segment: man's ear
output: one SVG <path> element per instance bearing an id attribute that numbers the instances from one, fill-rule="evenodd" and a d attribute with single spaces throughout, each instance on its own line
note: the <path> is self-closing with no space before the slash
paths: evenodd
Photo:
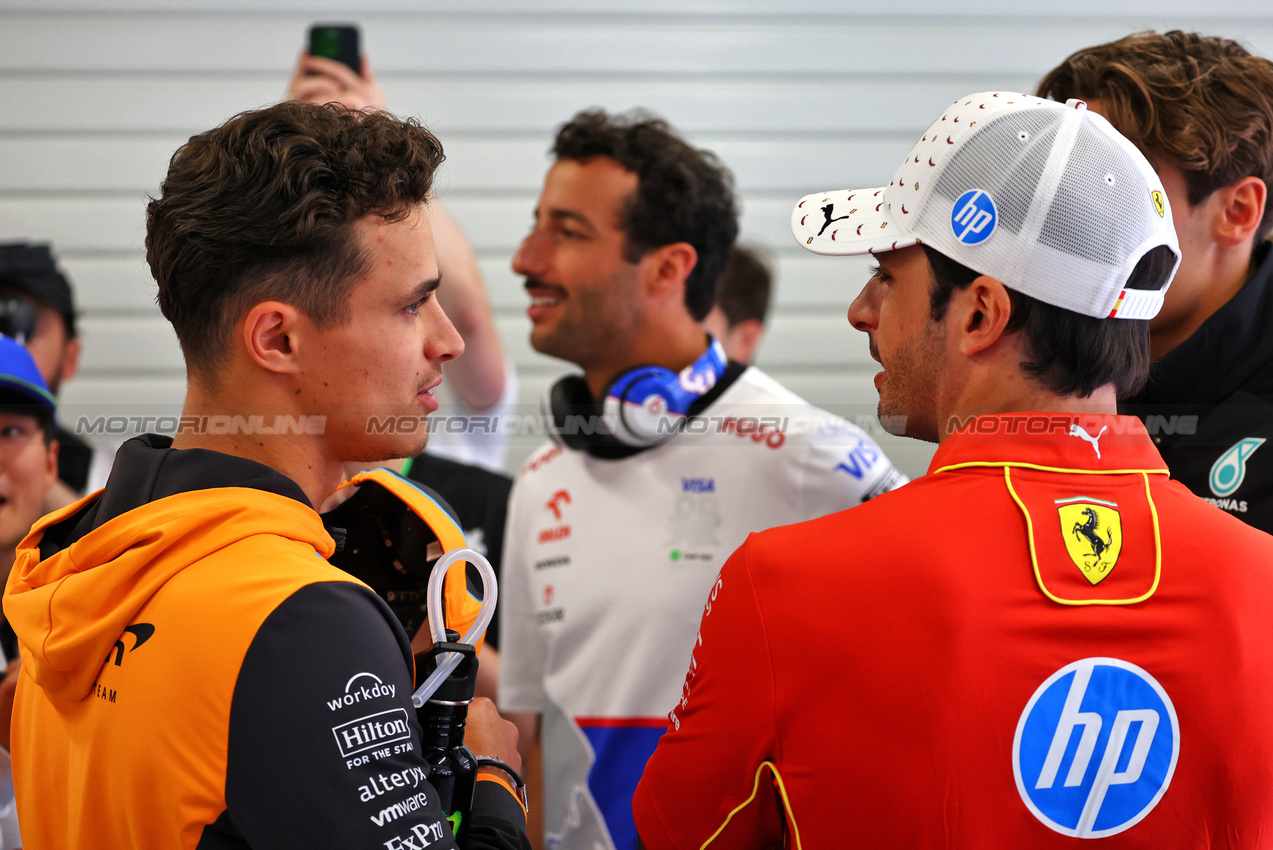
<path id="1" fill-rule="evenodd" d="M 1207 202 L 1216 205 L 1213 220 L 1213 234 L 1216 240 L 1227 247 L 1234 247 L 1252 239 L 1263 218 L 1269 189 L 1261 178 L 1248 176 L 1229 186 L 1218 189 Z"/>
<path id="2" fill-rule="evenodd" d="M 60 446 L 58 441 L 55 439 L 49 443 L 47 452 L 45 474 L 46 478 L 45 487 L 46 490 L 58 481 L 58 461 Z"/>
<path id="3" fill-rule="evenodd" d="M 975 279 L 965 289 L 956 289 L 952 296 L 947 318 L 949 334 L 957 341 L 958 350 L 965 355 L 974 355 L 990 349 L 1004 336 L 1011 313 L 1011 300 L 1007 288 L 997 279 L 983 275 Z"/>
<path id="4" fill-rule="evenodd" d="M 77 374 L 82 347 L 82 343 L 78 337 L 73 337 L 65 342 L 59 385 L 64 384 Z"/>
<path id="5" fill-rule="evenodd" d="M 646 288 L 647 293 L 656 297 L 666 297 L 671 294 L 683 292 L 685 281 L 697 264 L 697 252 L 693 246 L 685 242 L 676 242 L 649 251 L 641 260 L 640 265 L 645 272 Z"/>
<path id="6" fill-rule="evenodd" d="M 275 301 L 267 301 L 256 304 L 248 311 L 240 325 L 248 356 L 259 366 L 271 372 L 288 373 L 299 371 L 296 361 L 297 347 L 295 337 L 300 325 L 298 311 L 290 305 Z"/>
<path id="7" fill-rule="evenodd" d="M 730 357 L 736 361 L 749 364 L 752 360 L 764 334 L 764 325 L 762 321 L 757 319 L 745 319 L 730 329 Z"/>

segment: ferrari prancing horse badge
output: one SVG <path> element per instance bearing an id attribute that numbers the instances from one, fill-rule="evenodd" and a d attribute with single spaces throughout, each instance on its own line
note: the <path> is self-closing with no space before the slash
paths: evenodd
<path id="1" fill-rule="evenodd" d="M 1090 583 L 1096 585 L 1105 578 L 1116 564 L 1121 551 L 1122 541 L 1121 519 L 1116 503 L 1085 497 L 1055 500 L 1060 520 L 1060 527 L 1066 549 L 1071 559 Z"/>

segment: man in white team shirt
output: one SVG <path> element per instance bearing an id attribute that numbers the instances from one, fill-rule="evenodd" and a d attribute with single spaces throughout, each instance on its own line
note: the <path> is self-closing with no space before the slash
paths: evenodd
<path id="1" fill-rule="evenodd" d="M 499 704 L 521 725 L 527 748 L 538 734 L 543 740 L 543 823 L 549 847 L 636 847 L 630 800 L 645 763 L 667 725 L 667 708 L 677 702 L 704 601 L 723 561 L 751 532 L 843 510 L 906 482 L 869 437 L 845 421 L 809 405 L 755 368 L 729 362 L 702 324 L 714 301 L 715 282 L 738 230 L 730 175 L 712 153 L 693 149 L 650 116 L 584 112 L 560 129 L 532 228 L 512 261 L 531 298 L 532 346 L 583 368 L 555 384 L 545 402 L 554 439 L 523 465 L 511 494 L 500 602 L 503 634 Z"/>

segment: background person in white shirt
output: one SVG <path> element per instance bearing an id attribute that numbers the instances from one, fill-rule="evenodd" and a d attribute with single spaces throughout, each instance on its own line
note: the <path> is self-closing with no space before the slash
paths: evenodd
<path id="1" fill-rule="evenodd" d="M 543 734 L 543 828 L 548 847 L 635 847 L 630 799 L 645 763 L 667 725 L 666 711 L 677 699 L 704 602 L 724 558 L 752 531 L 843 510 L 905 481 L 869 437 L 850 424 L 808 404 L 756 369 L 729 360 L 703 327 L 737 229 L 731 175 L 712 153 L 691 148 L 663 122 L 641 113 L 611 116 L 599 111 L 579 113 L 559 131 L 532 228 L 513 259 L 513 270 L 526 278 L 533 347 L 583 369 L 558 381 L 546 399 L 557 444 L 543 447 L 521 467 L 510 501 L 500 602 L 503 635 L 499 701 L 529 744 Z"/>

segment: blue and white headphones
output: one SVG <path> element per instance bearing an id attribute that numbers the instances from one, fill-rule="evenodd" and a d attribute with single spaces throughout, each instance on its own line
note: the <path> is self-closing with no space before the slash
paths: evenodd
<path id="1" fill-rule="evenodd" d="M 691 405 L 713 389 L 726 369 L 727 357 L 719 342 L 709 336 L 709 347 L 695 362 L 679 372 L 653 365 L 639 366 L 620 373 L 604 388 L 600 409 L 581 375 L 570 375 L 558 380 L 551 388 L 541 404 L 547 429 L 554 442 L 569 448 L 583 450 L 607 443 L 639 448 L 652 447 L 668 440 L 683 428 Z"/>

